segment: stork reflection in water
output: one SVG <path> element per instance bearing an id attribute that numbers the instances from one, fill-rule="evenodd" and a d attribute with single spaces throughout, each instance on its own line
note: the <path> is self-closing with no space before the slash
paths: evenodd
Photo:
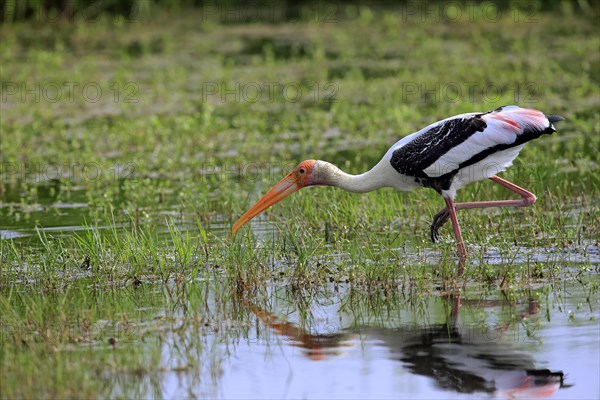
<path id="1" fill-rule="evenodd" d="M 398 360 L 413 374 L 429 377 L 439 388 L 460 393 L 483 393 L 512 398 L 521 397 L 550 398 L 558 389 L 570 387 L 564 383 L 564 372 L 537 368 L 531 356 L 516 349 L 502 340 L 505 332 L 524 318 L 529 318 L 540 312 L 536 301 L 531 301 L 516 319 L 497 326 L 461 325 L 458 317 L 461 304 L 459 296 L 451 296 L 446 299 L 449 308 L 447 323 L 424 325 L 402 325 L 396 328 L 389 328 L 366 326 L 355 328 L 341 328 L 337 331 L 320 333 L 307 330 L 246 300 L 241 303 L 277 335 L 291 345 L 302 349 L 305 356 L 316 362 L 339 357 L 360 346 L 361 341 L 373 341 L 389 350 L 392 358 Z M 485 308 L 499 306 L 501 301 L 476 301 L 474 305 Z"/>

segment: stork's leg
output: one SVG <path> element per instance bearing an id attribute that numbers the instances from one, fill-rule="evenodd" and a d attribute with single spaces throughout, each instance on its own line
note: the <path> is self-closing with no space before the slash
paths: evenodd
<path id="1" fill-rule="evenodd" d="M 454 323 L 456 323 L 459 315 L 460 305 L 461 307 L 461 302 L 460 291 L 453 296 L 453 304 L 451 316 Z"/>
<path id="2" fill-rule="evenodd" d="M 446 208 L 449 212 L 449 217 L 452 223 L 453 228 L 455 236 L 457 241 L 457 245 L 459 258 L 459 265 L 458 276 L 461 276 L 463 274 L 466 261 L 467 254 L 456 213 L 454 201 L 450 198 L 444 198 L 447 206 Z"/>
<path id="3" fill-rule="evenodd" d="M 479 208 L 498 207 L 519 207 L 530 206 L 536 202 L 536 196 L 532 193 L 508 181 L 496 176 L 492 176 L 490 179 L 504 187 L 520 195 L 522 198 L 518 200 L 510 200 L 488 201 L 476 202 L 456 203 L 454 204 L 455 210 Z M 435 215 L 430 228 L 430 235 L 433 242 L 435 243 L 439 235 L 438 232 L 440 227 L 449 219 L 450 215 L 447 206 Z"/>

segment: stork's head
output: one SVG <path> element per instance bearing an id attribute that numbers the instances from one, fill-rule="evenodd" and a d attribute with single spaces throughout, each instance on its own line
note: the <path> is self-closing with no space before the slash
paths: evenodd
<path id="1" fill-rule="evenodd" d="M 331 185 L 330 181 L 330 177 L 334 171 L 331 167 L 338 169 L 331 164 L 322 161 L 310 160 L 304 160 L 296 168 L 274 186 L 253 206 L 244 214 L 240 218 L 234 225 L 232 229 L 232 238 L 238 230 L 258 214 L 297 191 L 306 186 L 321 185 Z"/>

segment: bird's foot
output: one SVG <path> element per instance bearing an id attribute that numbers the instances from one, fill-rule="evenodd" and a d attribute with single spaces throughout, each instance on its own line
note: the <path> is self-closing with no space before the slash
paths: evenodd
<path id="1" fill-rule="evenodd" d="M 446 223 L 450 216 L 447 208 L 444 208 L 434 216 L 432 223 L 430 227 L 430 237 L 433 243 L 435 243 L 439 237 L 439 229 Z"/>

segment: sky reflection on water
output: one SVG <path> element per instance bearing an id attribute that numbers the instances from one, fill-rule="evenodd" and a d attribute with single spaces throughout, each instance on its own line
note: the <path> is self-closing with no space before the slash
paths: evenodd
<path id="1" fill-rule="evenodd" d="M 540 302 L 532 291 L 509 296 L 500 293 L 472 298 L 432 298 L 420 304 L 405 300 L 380 308 L 370 308 L 368 296 L 357 300 L 346 287 L 331 298 L 315 298 L 302 310 L 279 290 L 273 290 L 265 308 L 245 299 L 240 306 L 250 315 L 249 329 L 230 329 L 223 340 L 223 333 L 210 337 L 207 344 L 213 367 L 204 368 L 194 385 L 185 374 L 175 372 L 166 374 L 162 383 L 164 397 L 187 396 L 190 392 L 200 396 L 227 398 L 383 398 L 597 398 L 600 388 L 598 383 L 599 357 L 598 295 L 592 295 L 589 305 L 585 303 L 586 294 L 572 285 L 558 298 L 554 291 Z"/>

